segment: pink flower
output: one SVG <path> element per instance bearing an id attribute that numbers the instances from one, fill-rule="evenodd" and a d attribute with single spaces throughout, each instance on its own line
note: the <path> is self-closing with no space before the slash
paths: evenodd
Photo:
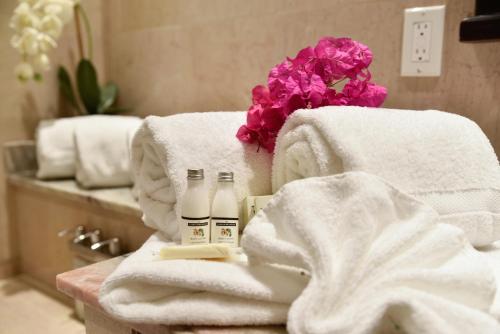
<path id="1" fill-rule="evenodd" d="M 268 83 L 270 94 L 271 99 L 274 100 L 275 104 L 279 104 L 286 96 L 288 94 L 286 86 L 286 83 L 289 77 L 292 72 L 292 64 L 287 60 L 276 66 L 269 72 L 268 79 Z"/>
<path id="2" fill-rule="evenodd" d="M 352 40 L 348 38 L 340 38 L 336 39 L 331 37 L 327 37 L 319 41 L 315 49 L 321 58 L 321 54 L 325 54 L 327 59 L 338 62 L 338 64 L 332 64 L 332 66 L 339 68 L 342 74 L 353 77 L 364 69 L 368 68 L 372 60 L 373 56 L 371 52 L 367 46 L 361 43 Z"/>
<path id="3" fill-rule="evenodd" d="M 236 135 L 241 141 L 249 143 L 256 143 L 273 153 L 277 134 L 289 115 L 299 108 L 315 108 L 326 105 L 353 105 L 377 107 L 382 104 L 387 94 L 386 89 L 371 82 L 371 75 L 368 68 L 373 58 L 371 50 L 365 45 L 348 38 L 341 38 L 325 37 L 320 40 L 314 48 L 308 47 L 299 51 L 295 58 L 288 58 L 271 69 L 268 76 L 268 87 L 261 85 L 255 87 L 252 91 L 252 104 L 249 108 L 247 115 L 247 124 L 240 127 Z M 348 80 L 341 92 L 335 90 L 337 82 Z"/>
<path id="4" fill-rule="evenodd" d="M 367 81 L 351 80 L 344 87 L 342 92 L 347 102 L 348 100 L 348 105 L 364 106 L 369 107 L 378 107 L 382 104 L 385 99 L 387 95 L 387 91 L 385 87 L 379 86 Z"/>
<path id="5" fill-rule="evenodd" d="M 248 143 L 253 143 L 257 140 L 258 134 L 257 136 L 257 132 L 258 131 L 252 130 L 245 125 L 242 125 L 238 130 L 236 136 L 240 141 Z"/>
<path id="6" fill-rule="evenodd" d="M 262 120 L 263 126 L 271 132 L 276 133 L 280 130 L 285 121 L 287 117 L 282 108 L 277 108 L 273 107 L 271 108 L 267 108 L 263 110 L 262 115 Z"/>
<path id="7" fill-rule="evenodd" d="M 266 87 L 262 85 L 258 85 L 253 88 L 252 93 L 252 100 L 253 104 L 270 105 L 272 104 L 272 101 L 270 97 L 269 89 Z"/>
<path id="8" fill-rule="evenodd" d="M 253 104 L 250 108 L 247 113 L 247 125 L 249 129 L 258 130 L 262 125 L 262 114 L 263 110 L 261 105 L 257 104 Z"/>

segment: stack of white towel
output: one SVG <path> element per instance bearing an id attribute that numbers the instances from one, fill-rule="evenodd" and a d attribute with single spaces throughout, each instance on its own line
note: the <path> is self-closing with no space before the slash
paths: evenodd
<path id="1" fill-rule="evenodd" d="M 96 115 L 41 121 L 37 129 L 36 138 L 36 145 L 38 165 L 37 177 L 43 179 L 76 178 L 80 185 L 87 188 L 130 186 L 133 182 L 133 174 L 131 170 L 131 154 L 130 149 L 133 136 L 142 123 L 141 119 L 136 117 Z"/>
<path id="2" fill-rule="evenodd" d="M 461 230 L 451 225 L 438 223 L 438 214 L 431 208 L 372 175 L 361 173 L 349 173 L 338 176 L 305 179 L 287 184 L 275 196 L 266 208 L 255 217 L 246 228 L 242 241 L 244 250 L 250 257 L 250 263 L 243 259 L 239 262 L 231 263 L 196 260 L 159 260 L 159 250 L 172 244 L 159 233 L 151 237 L 141 249 L 126 259 L 101 287 L 100 302 L 106 311 L 122 320 L 143 323 L 175 325 L 259 325 L 287 323 L 287 329 L 292 333 L 391 333 L 401 331 L 405 333 L 497 333 L 500 329 L 494 313 L 496 282 L 488 261 L 500 266 L 500 257 L 487 259 L 488 254 L 474 250 Z"/>
<path id="3" fill-rule="evenodd" d="M 238 196 L 266 194 L 271 185 L 269 155 L 237 141 L 233 134 L 245 115 L 241 113 L 184 114 L 165 118 L 149 118 L 138 132 L 133 145 L 133 161 L 146 223 L 160 230 L 137 252 L 125 260 L 103 285 L 100 300 L 104 308 L 113 315 L 128 321 L 173 324 L 192 324 L 233 325 L 286 323 L 292 333 L 365 333 L 369 332 L 446 333 L 494 333 L 499 331 L 500 297 L 495 292 L 500 265 L 500 249 L 492 244 L 479 253 L 469 244 L 486 245 L 500 238 L 496 197 L 500 189 L 498 161 L 487 139 L 475 124 L 459 116 L 435 111 L 413 111 L 344 107 L 297 111 L 287 122 L 279 135 L 272 167 L 272 186 L 277 193 L 267 207 L 250 222 L 243 235 L 242 244 L 251 261 L 221 263 L 191 260 L 157 261 L 157 252 L 178 237 L 177 206 L 184 190 L 186 168 L 205 168 L 211 180 L 218 169 L 231 169 L 236 172 Z"/>

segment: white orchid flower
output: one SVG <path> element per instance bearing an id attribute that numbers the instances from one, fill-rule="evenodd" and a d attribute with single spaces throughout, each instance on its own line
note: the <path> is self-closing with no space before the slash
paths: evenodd
<path id="1" fill-rule="evenodd" d="M 18 49 L 21 54 L 26 55 L 35 55 L 38 51 L 39 47 L 38 46 L 38 30 L 31 28 L 24 28 L 21 33 L 21 35 L 16 35 L 12 38 L 11 43 L 14 48 Z"/>
<path id="2" fill-rule="evenodd" d="M 11 45 L 19 52 L 22 57 L 22 62 L 15 69 L 16 76 L 22 81 L 32 79 L 39 80 L 41 77 L 41 72 L 47 71 L 50 67 L 50 61 L 47 53 L 53 48 L 57 47 L 56 41 L 62 33 L 64 25 L 70 21 L 73 17 L 75 6 L 80 3 L 80 0 L 18 0 L 19 4 L 15 9 L 9 25 L 16 32 L 11 40 Z"/>
<path id="3" fill-rule="evenodd" d="M 57 45 L 54 39 L 48 35 L 40 32 L 33 28 L 24 28 L 20 36 L 18 35 L 14 36 L 11 42 L 12 46 L 20 51 L 21 54 L 25 55 L 34 56 L 40 53 L 44 53 L 48 52 L 51 48 L 55 48 Z"/>
<path id="4" fill-rule="evenodd" d="M 41 21 L 39 25 L 39 28 L 40 32 L 44 33 L 55 39 L 59 38 L 62 32 L 63 27 L 63 23 L 62 21 L 58 16 L 54 15 L 46 15 Z"/>
<path id="5" fill-rule="evenodd" d="M 15 67 L 14 72 L 17 78 L 21 81 L 27 81 L 33 78 L 35 74 L 33 67 L 28 63 L 26 62 L 22 62 Z"/>
<path id="6" fill-rule="evenodd" d="M 64 24 L 68 23 L 72 19 L 73 15 L 73 11 L 75 4 L 75 2 L 71 0 L 39 0 L 34 6 L 37 10 L 41 10 L 45 15 L 54 15 L 59 17 Z"/>
<path id="7" fill-rule="evenodd" d="M 19 2 L 20 4 L 25 3 L 31 6 L 33 6 L 40 0 L 19 0 Z"/>
<path id="8" fill-rule="evenodd" d="M 41 72 L 46 71 L 50 69 L 50 61 L 47 55 L 42 53 L 33 57 L 32 61 L 31 62 L 33 65 L 37 72 Z"/>
<path id="9" fill-rule="evenodd" d="M 44 53 L 46 53 L 52 49 L 57 47 L 57 43 L 56 42 L 53 38 L 46 34 L 42 33 L 38 33 L 39 52 Z"/>
<path id="10" fill-rule="evenodd" d="M 34 28 L 38 27 L 40 20 L 36 13 L 30 6 L 28 3 L 20 3 L 14 11 L 14 15 L 11 19 L 9 26 L 18 32 L 21 32 L 25 28 L 29 27 Z"/>

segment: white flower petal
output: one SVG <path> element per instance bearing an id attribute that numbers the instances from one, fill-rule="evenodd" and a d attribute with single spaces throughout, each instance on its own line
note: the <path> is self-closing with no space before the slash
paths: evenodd
<path id="1" fill-rule="evenodd" d="M 40 31 L 48 35 L 54 39 L 57 39 L 61 35 L 63 27 L 63 24 L 61 20 L 57 16 L 53 15 L 47 15 L 41 20 L 40 25 Z"/>
<path id="2" fill-rule="evenodd" d="M 20 5 L 21 4 L 25 3 L 31 6 L 33 6 L 39 1 L 37 0 L 19 0 Z"/>
<path id="3" fill-rule="evenodd" d="M 47 15 L 56 15 L 62 20 L 63 24 L 67 23 L 72 20 L 73 14 L 73 10 L 75 2 L 71 0 L 39 0 L 35 6 L 35 8 L 39 9 Z"/>
<path id="4" fill-rule="evenodd" d="M 20 36 L 16 40 L 15 44 L 19 51 L 23 54 L 30 55 L 34 55 L 38 53 L 39 45 L 38 38 L 38 34 L 39 34 L 37 30 L 32 28 L 24 28 Z"/>
<path id="5" fill-rule="evenodd" d="M 37 71 L 38 72 L 46 71 L 50 69 L 50 61 L 47 55 L 45 54 L 39 54 L 35 56 L 34 56 L 32 60 L 33 65 Z"/>
<path id="6" fill-rule="evenodd" d="M 32 79 L 34 76 L 34 70 L 32 66 L 28 63 L 26 62 L 22 62 L 24 63 L 21 63 L 16 66 L 14 71 L 17 78 L 21 81 L 26 81 Z"/>
<path id="7" fill-rule="evenodd" d="M 38 36 L 38 40 L 39 46 L 38 44 L 39 50 L 40 52 L 44 53 L 48 52 L 51 48 L 55 48 L 57 47 L 57 43 L 56 42 L 53 38 L 48 35 L 43 33 L 39 33 Z"/>
<path id="8" fill-rule="evenodd" d="M 22 3 L 14 10 L 14 14 L 11 19 L 9 26 L 13 29 L 19 32 L 28 27 L 33 28 L 37 28 L 40 22 L 40 19 L 35 11 L 26 3 Z"/>

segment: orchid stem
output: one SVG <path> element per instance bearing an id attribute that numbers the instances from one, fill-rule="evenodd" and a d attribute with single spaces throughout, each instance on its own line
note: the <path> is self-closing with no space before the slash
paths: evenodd
<path id="1" fill-rule="evenodd" d="M 74 8 L 75 23 L 77 42 L 78 50 L 80 58 L 81 60 L 83 57 L 83 45 L 81 33 L 79 16 L 78 13 L 78 9 L 79 5 L 76 5 Z"/>
<path id="2" fill-rule="evenodd" d="M 93 47 L 92 32 L 90 22 L 86 13 L 86 12 L 83 7 L 79 4 L 75 6 L 75 9 L 77 9 L 79 14 L 81 14 L 86 32 L 87 38 L 88 59 L 92 61 L 93 53 Z M 78 20 L 78 15 L 76 15 L 76 20 Z"/>

